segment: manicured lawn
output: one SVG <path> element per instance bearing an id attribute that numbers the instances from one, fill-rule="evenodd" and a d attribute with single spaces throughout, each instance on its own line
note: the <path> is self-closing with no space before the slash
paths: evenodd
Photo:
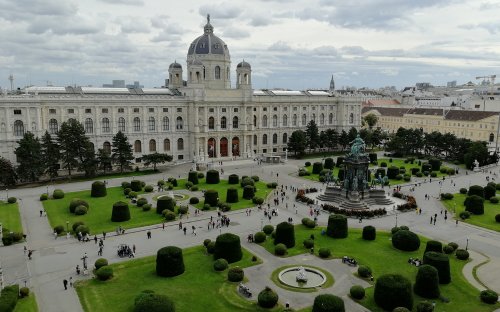
<path id="1" fill-rule="evenodd" d="M 132 171 L 120 173 L 121 172 L 115 172 L 107 174 L 94 177 L 76 176 L 70 179 L 66 177 L 64 178 L 60 178 L 49 183 L 58 184 L 74 182 L 90 181 L 99 180 L 104 180 L 125 177 L 138 177 L 158 173 L 161 171 L 155 171 L 151 169 L 147 170 L 137 171 Z M 45 183 L 40 183 L 44 185 L 50 181 L 45 181 Z"/>
<path id="2" fill-rule="evenodd" d="M 66 221 L 69 221 L 70 230 L 73 223 L 77 221 L 83 221 L 90 229 L 91 233 L 111 232 L 116 230 L 117 227 L 121 225 L 125 229 L 127 229 L 161 223 L 163 219 L 153 207 L 150 211 L 145 212 L 140 208 L 132 204 L 129 205 L 131 218 L 129 221 L 121 222 L 111 222 L 112 207 L 115 202 L 120 201 L 128 202 L 124 195 L 121 187 L 107 188 L 107 197 L 96 198 L 90 197 L 90 190 L 76 192 L 66 193 L 64 198 L 56 200 L 52 199 L 44 201 L 43 205 L 47 213 L 51 226 L 63 225 L 66 229 Z M 69 212 L 69 204 L 72 198 L 79 198 L 85 200 L 89 203 L 89 210 L 87 214 L 82 216 L 78 216 Z"/>
<path id="3" fill-rule="evenodd" d="M 313 181 L 318 181 L 319 183 L 319 174 L 313 174 L 312 172 L 313 166 L 311 163 L 311 166 L 304 166 L 304 168 L 311 174 L 308 176 L 303 176 L 299 177 L 302 178 Z M 333 169 L 333 175 L 336 177 L 338 177 L 339 168 L 335 166 Z M 335 158 L 334 160 L 336 160 Z"/>
<path id="4" fill-rule="evenodd" d="M 14 310 L 14 312 L 38 312 L 38 308 L 35 296 L 33 293 L 30 293 L 29 296 L 18 300 L 18 301 Z"/>
<path id="5" fill-rule="evenodd" d="M 406 277 L 414 284 L 417 268 L 411 265 L 407 261 L 410 257 L 422 259 L 427 238 L 421 237 L 421 245 L 419 250 L 414 252 L 405 252 L 393 248 L 390 240 L 391 236 L 388 232 L 377 231 L 376 241 L 368 241 L 361 239 L 361 229 L 350 229 L 348 238 L 342 239 L 334 239 L 320 234 L 324 228 L 309 229 L 300 224 L 295 227 L 296 246 L 288 250 L 289 256 L 310 252 L 303 247 L 303 241 L 313 234 L 315 238 L 315 254 L 322 247 L 330 248 L 334 257 L 339 258 L 345 256 L 354 257 L 359 264 L 369 266 L 372 270 L 375 279 L 379 276 L 390 273 L 397 273 Z M 440 285 L 441 293 L 444 297 L 449 298 L 450 302 L 446 304 L 436 299 L 436 311 L 443 311 L 468 312 L 493 311 L 498 305 L 488 305 L 481 302 L 479 298 L 479 291 L 467 282 L 461 273 L 466 261 L 457 260 L 454 256 L 450 256 L 452 282 L 447 285 Z M 363 305 L 372 311 L 384 311 L 376 306 L 373 297 L 373 286 L 367 290 L 367 297 L 360 302 Z M 274 253 L 274 244 L 269 236 L 262 246 L 271 253 Z M 424 300 L 415 295 L 415 303 Z"/>
<path id="6" fill-rule="evenodd" d="M 4 230 L 8 230 L 14 232 L 23 232 L 18 205 L 18 203 L 10 204 L 6 202 L 0 201 L 0 223 L 2 223 Z"/>
<path id="7" fill-rule="evenodd" d="M 442 200 L 442 204 L 451 212 L 453 212 L 456 206 L 456 212 L 455 216 L 460 219 L 459 220 L 478 226 L 490 229 L 496 231 L 500 231 L 500 223 L 495 221 L 495 215 L 500 214 L 500 203 L 494 204 L 487 200 L 484 201 L 484 215 L 473 215 L 472 213 L 470 218 L 465 220 L 461 220 L 459 217 L 460 212 L 465 211 L 464 201 L 467 195 L 458 193 L 454 194 L 454 198 L 450 200 Z"/>
<path id="8" fill-rule="evenodd" d="M 81 303 L 85 312 L 99 311 L 116 312 L 132 311 L 134 299 L 141 291 L 149 289 L 167 296 L 172 299 L 178 312 L 196 312 L 215 311 L 219 312 L 248 311 L 282 311 L 282 307 L 271 309 L 260 309 L 254 301 L 248 301 L 237 294 L 236 288 L 238 283 L 227 282 L 227 270 L 223 272 L 216 272 L 213 268 L 213 256 L 205 254 L 204 248 L 200 246 L 183 250 L 185 268 L 185 272 L 181 275 L 171 278 L 157 277 L 155 270 L 155 256 L 138 259 L 112 265 L 114 272 L 114 276 L 111 280 L 103 282 L 93 279 L 77 283 L 76 288 Z M 251 261 L 252 255 L 244 249 L 244 256 L 242 260 L 229 266 L 247 267 L 259 263 Z"/>

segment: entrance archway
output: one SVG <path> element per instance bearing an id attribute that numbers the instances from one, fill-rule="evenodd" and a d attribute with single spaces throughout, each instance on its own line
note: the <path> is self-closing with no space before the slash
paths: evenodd
<path id="1" fill-rule="evenodd" d="M 235 156 L 240 156 L 240 152 L 239 148 L 240 144 L 239 139 L 238 137 L 233 137 L 232 142 L 232 155 Z"/>
<path id="2" fill-rule="evenodd" d="M 207 146 L 208 156 L 211 158 L 216 157 L 216 149 L 215 140 L 214 138 L 210 138 L 208 141 L 208 148 Z"/>
<path id="3" fill-rule="evenodd" d="M 228 155 L 228 142 L 227 138 L 222 138 L 220 141 L 220 151 L 221 157 L 227 157 Z"/>

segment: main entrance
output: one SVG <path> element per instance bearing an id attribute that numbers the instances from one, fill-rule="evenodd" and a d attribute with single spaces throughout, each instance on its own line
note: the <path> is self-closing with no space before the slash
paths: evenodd
<path id="1" fill-rule="evenodd" d="M 208 148 L 207 146 L 208 155 L 211 159 L 212 158 L 216 157 L 216 147 L 215 140 L 214 138 L 210 138 L 208 141 Z"/>
<path id="2" fill-rule="evenodd" d="M 239 148 L 240 144 L 239 139 L 238 137 L 234 137 L 232 140 L 232 156 L 240 156 L 240 152 Z"/>
<path id="3" fill-rule="evenodd" d="M 220 151 L 221 157 L 227 157 L 228 155 L 228 142 L 227 138 L 221 138 L 220 143 Z"/>

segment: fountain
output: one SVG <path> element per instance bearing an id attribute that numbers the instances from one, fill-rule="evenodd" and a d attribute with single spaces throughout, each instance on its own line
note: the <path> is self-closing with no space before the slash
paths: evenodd
<path id="1" fill-rule="evenodd" d="M 322 285 L 326 282 L 327 278 L 324 273 L 318 270 L 311 267 L 296 266 L 290 267 L 283 270 L 278 274 L 278 278 L 280 282 L 286 285 L 291 287 L 305 289 L 318 287 Z"/>

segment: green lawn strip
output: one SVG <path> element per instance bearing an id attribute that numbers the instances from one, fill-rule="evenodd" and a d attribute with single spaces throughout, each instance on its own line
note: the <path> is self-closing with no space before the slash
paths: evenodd
<path id="1" fill-rule="evenodd" d="M 90 196 L 90 190 L 76 192 L 66 193 L 64 198 L 56 200 L 52 199 L 44 201 L 43 204 L 52 227 L 63 225 L 66 229 L 66 221 L 69 221 L 70 230 L 73 223 L 77 221 L 83 221 L 90 229 L 91 233 L 111 232 L 116 230 L 117 226 L 122 226 L 122 228 L 127 229 L 161 223 L 164 219 L 153 209 L 144 212 L 141 208 L 129 203 L 131 220 L 123 222 L 111 222 L 112 207 L 115 202 L 120 201 L 128 202 L 124 195 L 121 187 L 107 188 L 107 197 L 94 198 Z M 89 203 L 89 210 L 86 215 L 80 216 L 70 213 L 69 208 L 69 204 L 72 198 L 79 198 L 85 200 Z"/>
<path id="2" fill-rule="evenodd" d="M 500 231 L 500 223 L 495 221 L 495 215 L 500 213 L 500 203 L 494 204 L 485 199 L 484 204 L 484 215 L 477 215 L 471 214 L 470 218 L 462 221 L 485 228 L 496 231 Z M 458 193 L 454 194 L 454 198 L 450 200 L 441 200 L 442 204 L 452 213 L 456 208 L 455 218 L 459 218 L 460 212 L 465 211 L 464 201 L 467 195 Z"/>
<path id="3" fill-rule="evenodd" d="M 319 174 L 313 174 L 312 171 L 313 166 L 311 165 L 312 166 L 307 166 L 303 167 L 311 174 L 308 176 L 300 176 L 300 178 L 306 179 L 308 180 L 315 181 L 319 182 Z M 339 168 L 338 167 L 334 167 L 333 170 L 333 175 L 336 177 L 338 177 Z"/>
<path id="4" fill-rule="evenodd" d="M 361 238 L 362 229 L 350 229 L 348 238 L 342 239 L 334 239 L 325 235 L 321 235 L 322 228 L 309 229 L 301 225 L 297 225 L 295 229 L 296 246 L 289 249 L 287 256 L 292 256 L 309 252 L 303 245 L 303 241 L 313 234 L 315 238 L 315 244 L 314 248 L 316 256 L 320 247 L 329 248 L 337 259 L 345 256 L 354 257 L 360 265 L 366 265 L 371 268 L 375 279 L 383 274 L 396 273 L 404 276 L 414 283 L 417 270 L 417 267 L 411 265 L 407 262 L 410 257 L 422 259 L 427 238 L 420 237 L 421 241 L 420 250 L 412 252 L 405 252 L 393 248 L 390 240 L 391 234 L 387 232 L 377 231 L 376 241 L 366 241 Z M 450 299 L 450 303 L 444 303 L 436 299 L 436 311 L 451 311 L 460 312 L 477 311 L 477 312 L 494 310 L 496 306 L 480 303 L 478 290 L 468 283 L 462 273 L 462 269 L 466 262 L 458 260 L 451 254 L 450 259 L 452 282 L 447 285 L 441 285 L 441 292 L 443 296 Z M 373 301 L 373 288 L 368 288 L 366 297 L 360 303 L 372 311 L 381 311 Z M 274 244 L 272 238 L 268 237 L 265 242 L 260 245 L 274 255 Z M 415 295 L 415 302 L 424 300 Z"/>
<path id="5" fill-rule="evenodd" d="M 480 263 L 473 267 L 473 269 L 472 274 L 475 280 L 486 289 L 488 289 L 488 288 L 479 278 L 477 274 L 477 270 L 482 266 L 490 262 L 490 260 L 489 258 L 484 261 Z M 484 254 L 483 255 L 484 257 Z"/>
<path id="6" fill-rule="evenodd" d="M 405 167 L 407 173 L 411 174 L 411 168 L 418 168 L 421 172 L 422 166 L 417 164 L 419 160 L 420 160 L 422 164 L 427 162 L 427 160 L 417 159 L 416 158 L 413 164 L 409 163 L 404 163 L 405 159 L 399 158 L 392 158 L 392 162 L 389 162 L 389 158 L 381 158 L 383 159 L 378 159 L 379 166 L 381 162 L 386 162 L 388 167 L 393 166 L 395 166 L 399 168 L 403 166 Z M 436 179 L 437 178 L 442 178 L 443 176 L 447 177 L 449 175 L 441 173 L 438 169 L 438 171 L 434 171 L 437 175 Z M 445 166 L 446 167 L 452 168 L 454 167 L 449 164 L 442 163 L 441 167 Z"/>
<path id="7" fill-rule="evenodd" d="M 0 201 L 0 223 L 2 223 L 4 230 L 8 230 L 12 232 L 23 232 L 20 215 L 18 205 L 18 203 L 10 204 L 6 202 Z"/>
<path id="8" fill-rule="evenodd" d="M 108 174 L 104 174 L 99 176 L 93 177 L 76 176 L 69 179 L 70 178 L 58 179 L 50 183 L 58 184 L 87 181 L 104 180 L 119 178 L 128 177 L 136 177 L 154 174 L 161 172 L 150 169 L 148 170 L 138 171 L 122 172 L 124 173 L 117 172 Z"/>
<path id="9" fill-rule="evenodd" d="M 254 301 L 248 301 L 237 294 L 237 283 L 227 282 L 227 270 L 223 272 L 215 272 L 213 268 L 213 255 L 206 255 L 204 247 L 198 246 L 183 250 L 185 271 L 182 275 L 171 278 L 157 277 L 155 270 L 155 256 L 147 257 L 120 263 L 113 264 L 114 276 L 111 280 L 103 282 L 96 279 L 85 280 L 76 284 L 76 289 L 85 312 L 98 311 L 119 312 L 132 310 L 134 299 L 141 291 L 149 289 L 161 294 L 165 294 L 174 301 L 177 312 L 195 312 L 216 311 L 220 312 L 245 311 L 283 311 L 281 306 L 270 310 L 259 308 Z M 229 266 L 249 267 L 260 262 L 251 262 L 252 255 L 244 249 L 242 260 Z"/>
<path id="10" fill-rule="evenodd" d="M 334 284 L 334 279 L 332 275 L 328 272 L 318 267 L 306 265 L 305 268 L 310 267 L 322 272 L 326 277 L 327 279 L 325 283 L 319 287 L 315 288 L 303 288 L 293 287 L 283 284 L 279 279 L 279 273 L 285 269 L 292 267 L 296 267 L 296 265 L 289 265 L 280 267 L 273 271 L 271 275 L 271 279 L 277 286 L 290 291 L 301 292 L 308 293 L 315 292 L 319 289 L 324 289 L 330 287 Z"/>
<path id="11" fill-rule="evenodd" d="M 20 298 L 18 301 L 14 310 L 14 312 L 38 312 L 38 308 L 36 300 L 34 293 L 30 292 L 29 296 L 24 298 Z"/>

